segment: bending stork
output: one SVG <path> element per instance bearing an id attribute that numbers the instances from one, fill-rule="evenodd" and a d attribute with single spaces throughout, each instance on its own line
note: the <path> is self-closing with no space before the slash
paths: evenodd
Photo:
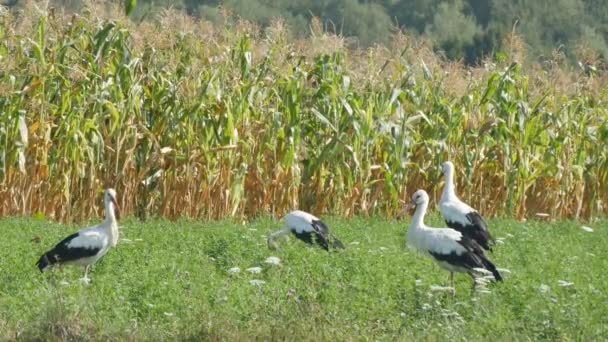
<path id="1" fill-rule="evenodd" d="M 110 188 L 105 191 L 104 197 L 105 207 L 105 220 L 101 223 L 95 226 L 83 229 L 67 237 L 60 242 L 52 249 L 42 255 L 36 264 L 42 273 L 54 265 L 72 264 L 84 266 L 84 276 L 81 280 L 89 284 L 88 273 L 90 266 L 106 254 L 110 248 L 116 246 L 118 239 L 118 227 L 117 220 L 119 217 L 119 210 L 116 199 L 116 191 Z"/>
<path id="2" fill-rule="evenodd" d="M 491 250 L 494 241 L 489 232 L 485 221 L 477 211 L 462 201 L 456 196 L 453 178 L 454 166 L 452 162 L 446 161 L 441 168 L 446 180 L 443 192 L 439 204 L 440 211 L 448 227 L 452 228 L 460 232 L 464 235 L 474 240 L 486 250 Z"/>
<path id="3" fill-rule="evenodd" d="M 473 240 L 464 235 L 460 232 L 450 228 L 435 228 L 427 227 L 424 223 L 424 217 L 428 206 L 429 200 L 428 194 L 423 190 L 419 190 L 414 193 L 410 206 L 416 207 L 416 209 L 411 226 L 407 234 L 407 240 L 409 245 L 426 255 L 432 257 L 439 266 L 450 272 L 450 279 L 452 288 L 454 288 L 453 277 L 453 272 L 468 273 L 475 280 L 474 269 L 484 269 L 492 273 L 496 281 L 501 281 L 502 278 L 495 266 L 491 261 L 487 259 L 481 246 Z"/>
<path id="4" fill-rule="evenodd" d="M 269 248 L 275 248 L 277 244 L 273 241 L 281 236 L 292 233 L 299 239 L 310 245 L 314 244 L 315 242 L 325 250 L 329 250 L 330 247 L 336 249 L 344 249 L 344 244 L 331 234 L 327 225 L 318 218 L 313 215 L 303 211 L 296 210 L 291 212 L 284 217 L 284 225 L 282 229 L 270 235 L 267 241 Z"/>

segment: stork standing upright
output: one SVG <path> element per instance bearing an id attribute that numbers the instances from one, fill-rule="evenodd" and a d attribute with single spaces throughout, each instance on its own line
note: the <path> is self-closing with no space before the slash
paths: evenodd
<path id="1" fill-rule="evenodd" d="M 410 228 L 407 234 L 407 241 L 410 246 L 426 255 L 432 257 L 439 266 L 450 272 L 450 279 L 452 288 L 454 288 L 453 277 L 453 272 L 468 273 L 475 280 L 475 273 L 476 269 L 484 269 L 492 273 L 496 281 L 501 281 L 502 278 L 495 266 L 486 256 L 482 248 L 477 242 L 458 231 L 450 228 L 432 228 L 425 225 L 424 220 L 429 201 L 428 194 L 423 190 L 418 190 L 413 194 L 411 205 L 416 208 Z"/>
<path id="2" fill-rule="evenodd" d="M 104 194 L 105 214 L 105 220 L 101 223 L 95 226 L 82 229 L 59 242 L 54 248 L 48 251 L 41 256 L 37 263 L 38 268 L 43 272 L 55 265 L 70 264 L 84 266 L 84 276 L 81 280 L 86 283 L 89 283 L 88 273 L 91 265 L 105 255 L 111 247 L 115 247 L 118 241 L 118 225 L 116 220 L 120 218 L 120 214 L 116 199 L 116 191 L 111 188 L 107 188 Z"/>
<path id="3" fill-rule="evenodd" d="M 464 235 L 474 240 L 486 250 L 491 250 L 494 241 L 487 227 L 486 223 L 478 211 L 473 208 L 459 199 L 455 193 L 454 176 L 454 166 L 452 162 L 446 161 L 442 166 L 442 172 L 445 177 L 445 184 L 439 204 L 439 209 L 448 227 L 452 228 L 460 232 Z"/>
<path id="4" fill-rule="evenodd" d="M 315 216 L 306 212 L 298 210 L 296 210 L 287 214 L 283 219 L 284 225 L 282 229 L 270 235 L 267 241 L 269 248 L 275 248 L 276 244 L 275 240 L 279 237 L 287 234 L 292 233 L 299 239 L 310 245 L 316 243 L 324 249 L 329 251 L 329 248 L 344 249 L 344 244 L 331 234 L 327 225 Z"/>

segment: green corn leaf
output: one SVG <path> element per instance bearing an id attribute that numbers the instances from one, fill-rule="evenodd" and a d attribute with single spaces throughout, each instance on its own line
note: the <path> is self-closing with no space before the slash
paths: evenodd
<path id="1" fill-rule="evenodd" d="M 125 12 L 126 16 L 129 16 L 136 7 L 137 5 L 137 0 L 125 0 Z"/>
<path id="2" fill-rule="evenodd" d="M 326 126 L 328 127 L 333 131 L 337 133 L 338 133 L 338 131 L 335 126 L 331 123 L 327 117 L 322 114 L 317 110 L 314 108 L 311 109 L 311 110 L 316 117 Z"/>

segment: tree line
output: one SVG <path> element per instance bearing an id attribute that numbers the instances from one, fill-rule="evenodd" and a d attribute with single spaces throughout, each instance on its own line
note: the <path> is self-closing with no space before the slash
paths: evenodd
<path id="1" fill-rule="evenodd" d="M 461 59 L 470 64 L 475 64 L 503 49 L 504 39 L 513 32 L 522 38 L 531 59 L 538 60 L 551 56 L 557 48 L 575 62 L 577 50 L 583 47 L 587 51 L 593 51 L 597 57 L 602 58 L 608 54 L 608 7 L 603 0 L 376 0 L 168 0 L 140 0 L 133 17 L 145 20 L 164 8 L 171 7 L 203 19 L 215 22 L 225 20 L 225 12 L 266 26 L 277 18 L 282 18 L 294 35 L 305 35 L 309 33 L 313 16 L 319 18 L 325 30 L 353 38 L 360 47 L 389 43 L 392 33 L 398 30 L 429 39 L 437 51 L 452 59 Z M 77 6 L 83 0 L 53 0 L 59 4 L 71 7 Z"/>

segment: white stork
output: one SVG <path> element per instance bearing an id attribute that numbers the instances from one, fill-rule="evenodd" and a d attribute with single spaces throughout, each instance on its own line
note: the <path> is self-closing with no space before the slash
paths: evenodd
<path id="1" fill-rule="evenodd" d="M 306 212 L 298 210 L 296 210 L 287 214 L 284 218 L 284 225 L 282 229 L 270 235 L 267 240 L 269 248 L 275 248 L 277 244 L 273 241 L 279 237 L 287 234 L 292 233 L 299 239 L 310 245 L 314 244 L 315 242 L 325 250 L 329 250 L 329 248 L 344 249 L 344 244 L 331 234 L 327 225 L 315 216 Z"/>
<path id="2" fill-rule="evenodd" d="M 477 210 L 474 209 L 459 199 L 456 195 L 453 177 L 454 169 L 453 162 L 447 161 L 442 165 L 442 172 L 446 178 L 444 189 L 439 204 L 439 209 L 448 227 L 452 228 L 460 232 L 469 238 L 474 240 L 486 250 L 490 250 L 494 240 L 491 236 L 486 223 Z"/>
<path id="3" fill-rule="evenodd" d="M 89 283 L 88 273 L 90 266 L 106 254 L 111 247 L 115 247 L 117 243 L 119 234 L 117 220 L 120 216 L 119 209 L 116 199 L 116 190 L 109 188 L 105 192 L 104 196 L 105 208 L 105 220 L 101 223 L 95 226 L 82 229 L 59 242 L 55 247 L 42 255 L 36 264 L 42 273 L 54 265 L 72 264 L 84 266 L 84 276 L 81 280 L 86 283 Z"/>
<path id="4" fill-rule="evenodd" d="M 416 206 L 416 209 L 411 226 L 407 234 L 407 241 L 410 246 L 426 255 L 430 256 L 437 262 L 439 266 L 450 272 L 450 279 L 452 288 L 454 288 L 453 277 L 453 272 L 467 273 L 475 279 L 475 273 L 476 269 L 484 269 L 492 273 L 496 281 L 501 281 L 502 279 L 494 264 L 486 257 L 482 248 L 475 240 L 469 238 L 460 232 L 450 228 L 435 228 L 427 227 L 424 223 L 424 217 L 428 206 L 429 200 L 428 194 L 423 190 L 419 190 L 414 193 L 410 207 Z"/>

